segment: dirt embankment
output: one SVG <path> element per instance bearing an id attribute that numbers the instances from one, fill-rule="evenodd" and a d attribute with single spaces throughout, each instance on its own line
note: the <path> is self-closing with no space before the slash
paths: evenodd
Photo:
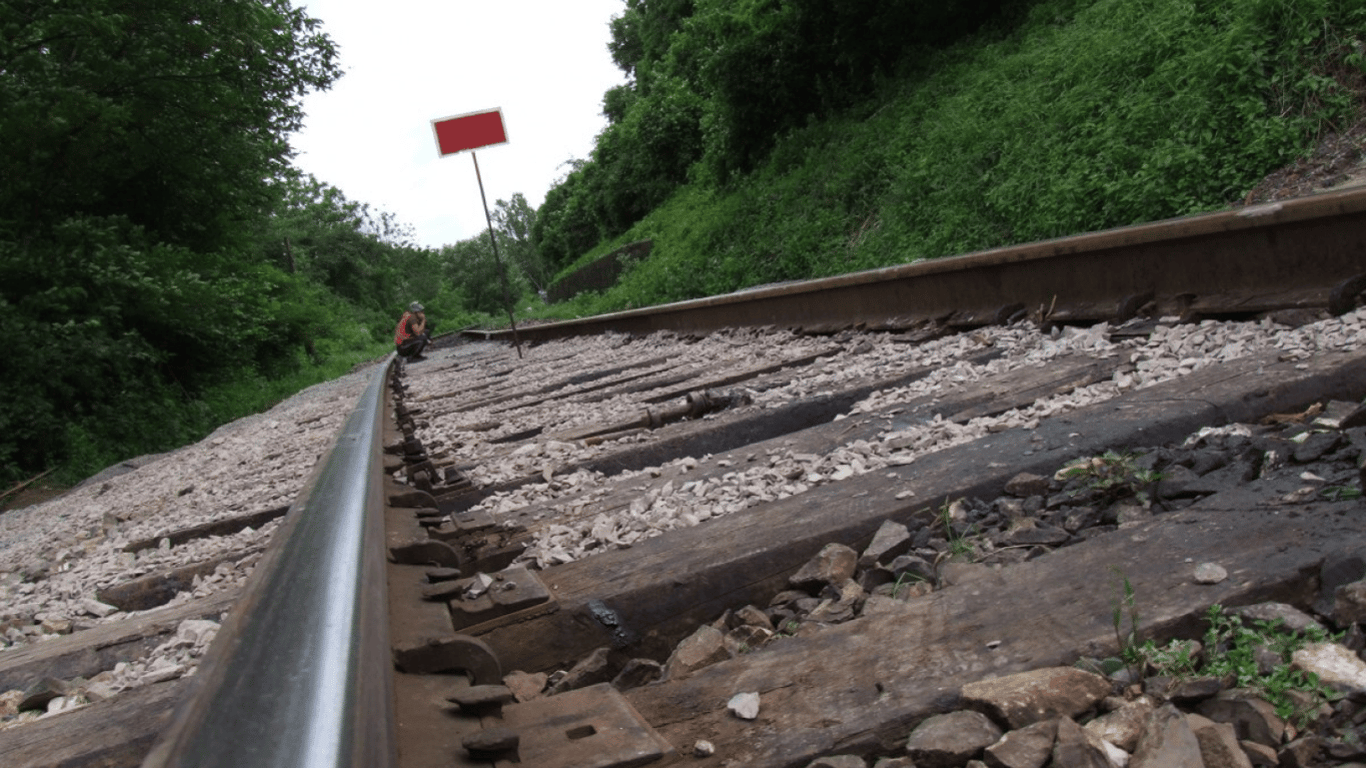
<path id="1" fill-rule="evenodd" d="M 1362 152 L 1366 140 L 1366 119 L 1362 119 L 1345 131 L 1330 133 L 1321 138 L 1309 155 L 1270 174 L 1250 190 L 1241 205 L 1250 205 L 1303 196 L 1325 191 L 1366 184 L 1366 153 Z"/>

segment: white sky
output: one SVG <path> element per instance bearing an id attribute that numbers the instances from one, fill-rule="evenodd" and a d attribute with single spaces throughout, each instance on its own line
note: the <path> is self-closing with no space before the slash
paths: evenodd
<path id="1" fill-rule="evenodd" d="M 304 129 L 292 138 L 296 167 L 343 191 L 348 198 L 394 214 L 401 223 L 412 227 L 418 246 L 439 247 L 481 234 L 487 229 L 474 166 L 468 152 L 439 159 L 431 126 L 432 119 L 501 107 L 509 142 L 476 151 L 489 208 L 519 192 L 537 209 L 552 183 L 568 172 L 567 159 L 586 159 L 606 121 L 601 114 L 603 92 L 626 81 L 607 51 L 610 18 L 623 12 L 625 0 L 386 0 L 297 0 L 336 42 L 343 75 L 330 91 L 311 94 L 302 102 L 307 115 Z"/>

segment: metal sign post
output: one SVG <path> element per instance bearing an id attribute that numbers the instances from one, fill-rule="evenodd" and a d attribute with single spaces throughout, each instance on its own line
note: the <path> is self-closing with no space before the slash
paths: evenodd
<path id="1" fill-rule="evenodd" d="M 440 157 L 469 150 L 473 159 L 489 233 L 490 241 L 503 292 L 504 301 L 519 358 L 523 356 L 514 315 L 506 270 L 499 256 L 494 229 L 489 211 L 476 155 L 474 149 L 508 142 L 500 108 L 433 120 L 432 126 Z"/>

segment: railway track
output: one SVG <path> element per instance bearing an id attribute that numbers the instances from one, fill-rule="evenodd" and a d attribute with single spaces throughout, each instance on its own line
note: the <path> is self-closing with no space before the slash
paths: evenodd
<path id="1" fill-rule="evenodd" d="M 1321 603 L 1322 564 L 1364 545 L 1356 467 L 1364 438 L 1350 409 L 1366 395 L 1366 330 L 1356 304 L 1366 282 L 1366 194 L 1336 193 L 1263 207 L 570 323 L 520 329 L 531 349 L 515 352 L 498 335 L 444 343 L 428 361 L 379 369 L 291 510 L 267 508 L 246 525 L 280 525 L 243 595 L 219 598 L 230 614 L 198 672 L 0 733 L 0 753 L 10 765 L 505 765 L 806 765 L 817 758 L 894 759 L 920 722 L 963 705 L 965 685 L 1115 653 L 1114 574 L 1120 572 L 1141 600 L 1145 636 L 1194 636 L 1193 618 L 1212 604 Z M 1073 473 L 1097 481 L 1106 462 L 1126 464 L 1123 485 L 1150 493 L 1150 504 L 1103 497 L 1054 475 L 1080 457 L 1110 457 Z M 90 654 L 73 633 L 70 652 L 9 665 L 0 653 L 0 678 L 31 684 Z M 1247 436 L 1212 436 L 1188 449 L 1223 465 L 1197 473 L 1178 449 L 1203 428 L 1250 425 Z M 1312 459 L 1295 451 L 1316 417 L 1336 444 Z M 1197 586 L 1191 571 L 1206 562 L 1234 576 Z M 758 694 L 756 719 L 727 707 L 737 694 Z M 132 594 L 172 590 L 183 573 L 140 585 Z M 1166 487 L 1136 488 L 1140 471 L 1166 475 Z"/>

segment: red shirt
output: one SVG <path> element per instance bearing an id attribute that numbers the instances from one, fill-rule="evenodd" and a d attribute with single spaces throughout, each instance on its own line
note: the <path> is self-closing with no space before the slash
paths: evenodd
<path id="1" fill-rule="evenodd" d="M 395 330 L 395 345 L 398 346 L 415 335 L 413 328 L 415 320 L 414 313 L 406 311 L 401 318 Z"/>

